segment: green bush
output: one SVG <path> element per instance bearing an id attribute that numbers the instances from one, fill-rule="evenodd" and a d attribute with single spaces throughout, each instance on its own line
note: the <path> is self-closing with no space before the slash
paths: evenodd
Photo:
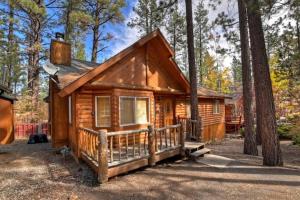
<path id="1" fill-rule="evenodd" d="M 300 146 L 300 121 L 298 121 L 294 127 L 290 130 L 290 134 L 292 135 L 293 144 L 298 145 Z"/>
<path id="2" fill-rule="evenodd" d="M 292 130 L 294 126 L 290 124 L 280 124 L 279 126 L 278 124 L 277 132 L 279 136 L 280 139 L 292 139 L 293 135 L 291 134 L 291 130 Z"/>

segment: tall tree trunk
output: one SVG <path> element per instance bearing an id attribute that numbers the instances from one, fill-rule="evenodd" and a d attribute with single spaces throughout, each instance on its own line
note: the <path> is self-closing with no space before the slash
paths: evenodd
<path id="1" fill-rule="evenodd" d="M 254 155 L 258 155 L 258 150 L 257 150 L 255 134 L 254 129 L 254 120 L 251 108 L 252 108 L 252 98 L 253 94 L 252 94 L 251 71 L 249 50 L 249 39 L 247 25 L 247 13 L 245 4 L 243 0 L 238 0 L 239 19 L 239 23 L 241 47 L 242 72 L 243 92 L 243 105 L 244 109 L 245 127 L 244 151 L 245 154 Z"/>
<path id="2" fill-rule="evenodd" d="M 73 9 L 73 0 L 69 0 L 67 6 L 66 11 L 66 15 L 65 30 L 65 40 L 68 42 L 70 42 L 70 37 L 72 30 L 72 26 L 70 16 Z"/>
<path id="3" fill-rule="evenodd" d="M 14 56 L 13 51 L 14 53 L 14 6 L 12 0 L 10 0 L 9 3 L 9 15 L 8 40 L 8 46 L 7 50 L 8 58 L 7 56 L 8 60 L 7 66 L 8 68 L 8 73 L 7 71 L 8 76 L 6 76 L 7 78 L 7 87 L 10 88 L 11 88 L 12 80 L 13 60 L 15 59 Z"/>
<path id="4" fill-rule="evenodd" d="M 91 61 L 93 62 L 97 62 L 97 58 L 99 42 L 100 34 L 99 30 L 100 26 L 100 13 L 99 6 L 100 6 L 98 2 L 97 1 L 96 11 L 95 9 L 95 14 L 94 18 L 95 16 L 93 31 L 93 37 L 92 54 Z"/>
<path id="5" fill-rule="evenodd" d="M 190 105 L 191 111 L 191 116 L 192 120 L 197 120 L 198 122 L 198 115 L 199 115 L 198 110 L 198 106 L 197 85 L 197 70 L 195 64 L 194 42 L 193 23 L 193 17 L 192 4 L 191 0 L 185 0 L 186 6 L 186 14 L 187 30 L 187 34 L 188 54 L 189 69 L 190 87 L 190 101 L 191 107 Z M 200 127 L 197 126 L 195 131 L 198 135 L 199 133 L 199 140 L 201 136 L 200 130 Z"/>
<path id="6" fill-rule="evenodd" d="M 277 132 L 277 127 L 275 115 L 275 108 L 271 82 L 270 75 L 268 60 L 267 56 L 261 17 L 261 14 L 258 0 L 247 0 L 247 5 L 249 29 L 250 33 L 251 49 L 253 64 L 253 68 L 255 84 L 256 98 L 256 106 L 259 107 L 257 115 L 260 115 L 260 120 L 257 122 L 260 123 L 262 143 L 263 165 L 275 166 L 282 165 L 282 160 L 279 140 Z"/>
<path id="7" fill-rule="evenodd" d="M 257 104 L 258 102 L 259 104 L 258 100 L 254 99 L 256 100 L 256 142 L 257 145 L 261 145 L 262 144 L 261 131 L 261 117 L 259 113 L 261 113 L 260 109 L 259 111 L 260 107 Z"/>
<path id="8" fill-rule="evenodd" d="M 30 27 L 31 31 L 31 35 L 27 36 L 30 44 L 28 50 L 28 85 L 29 93 L 32 97 L 32 104 L 34 109 L 38 109 L 39 103 L 39 76 L 40 68 L 39 70 L 40 52 L 41 40 L 42 22 L 43 18 L 42 14 L 38 13 L 32 13 L 30 14 L 31 22 Z M 36 4 L 41 8 L 45 6 L 43 0 L 36 0 Z"/>

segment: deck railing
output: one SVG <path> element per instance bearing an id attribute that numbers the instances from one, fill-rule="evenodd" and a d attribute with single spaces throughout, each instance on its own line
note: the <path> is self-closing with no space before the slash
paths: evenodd
<path id="1" fill-rule="evenodd" d="M 84 128 L 79 128 L 79 151 L 82 159 L 86 161 L 98 174 L 98 179 L 100 183 L 106 182 L 109 178 L 147 165 L 154 166 L 156 162 L 176 155 L 183 154 L 184 142 L 185 137 L 182 128 L 182 124 L 174 125 L 156 129 L 155 130 L 151 124 L 147 129 L 112 132 L 108 132 L 104 130 L 98 132 Z"/>
<path id="2" fill-rule="evenodd" d="M 202 119 L 199 115 L 198 120 L 199 121 L 195 120 L 190 119 L 192 118 L 180 117 L 178 115 L 177 119 L 177 123 L 181 123 L 183 126 L 183 131 L 185 134 L 187 140 L 196 140 L 201 141 L 202 131 Z"/>
<path id="3" fill-rule="evenodd" d="M 79 137 L 78 138 L 78 143 L 79 151 L 82 155 L 83 156 L 87 157 L 91 160 L 89 161 L 92 162 L 98 163 L 98 159 L 99 155 L 98 154 L 99 140 L 100 142 L 99 137 L 100 137 L 99 132 L 87 128 L 83 128 L 81 126 L 78 130 Z"/>

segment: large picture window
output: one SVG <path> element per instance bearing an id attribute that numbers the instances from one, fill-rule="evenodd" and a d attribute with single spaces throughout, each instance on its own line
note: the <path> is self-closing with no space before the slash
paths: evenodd
<path id="1" fill-rule="evenodd" d="M 96 118 L 95 116 L 96 123 L 96 127 L 110 127 L 111 125 L 111 112 L 110 97 L 105 96 L 99 96 L 95 97 L 95 110 Z"/>
<path id="2" fill-rule="evenodd" d="M 149 98 L 145 97 L 120 97 L 120 121 L 121 125 L 128 125 L 141 124 L 145 124 L 149 122 Z"/>

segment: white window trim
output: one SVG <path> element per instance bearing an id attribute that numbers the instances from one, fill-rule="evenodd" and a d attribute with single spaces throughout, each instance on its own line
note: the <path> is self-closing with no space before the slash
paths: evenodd
<path id="1" fill-rule="evenodd" d="M 135 125 L 146 125 L 150 124 L 150 109 L 151 111 L 150 107 L 151 103 L 150 105 L 150 97 L 146 97 L 132 96 L 119 96 L 119 123 L 120 127 L 132 126 Z M 144 123 L 134 123 L 122 124 L 121 121 L 121 99 L 124 98 L 130 98 L 134 99 L 134 121 L 136 121 L 135 116 L 136 118 L 135 114 L 137 113 L 135 113 L 136 105 L 136 99 L 148 99 L 148 122 Z"/>
<path id="2" fill-rule="evenodd" d="M 110 128 L 111 126 L 111 118 L 112 120 L 111 113 L 112 115 L 111 110 L 111 97 L 109 96 L 95 96 L 95 127 L 100 128 Z M 110 109 L 110 125 L 108 126 L 98 126 L 97 121 L 97 98 L 107 98 L 109 99 Z"/>
<path id="3" fill-rule="evenodd" d="M 68 96 L 68 120 L 69 124 L 72 124 L 72 96 Z"/>
<path id="4" fill-rule="evenodd" d="M 215 99 L 214 101 L 213 108 L 213 114 L 220 114 L 220 100 L 219 99 Z M 216 109 L 217 108 L 215 113 L 215 109 L 214 110 L 215 106 L 217 106 Z"/>

